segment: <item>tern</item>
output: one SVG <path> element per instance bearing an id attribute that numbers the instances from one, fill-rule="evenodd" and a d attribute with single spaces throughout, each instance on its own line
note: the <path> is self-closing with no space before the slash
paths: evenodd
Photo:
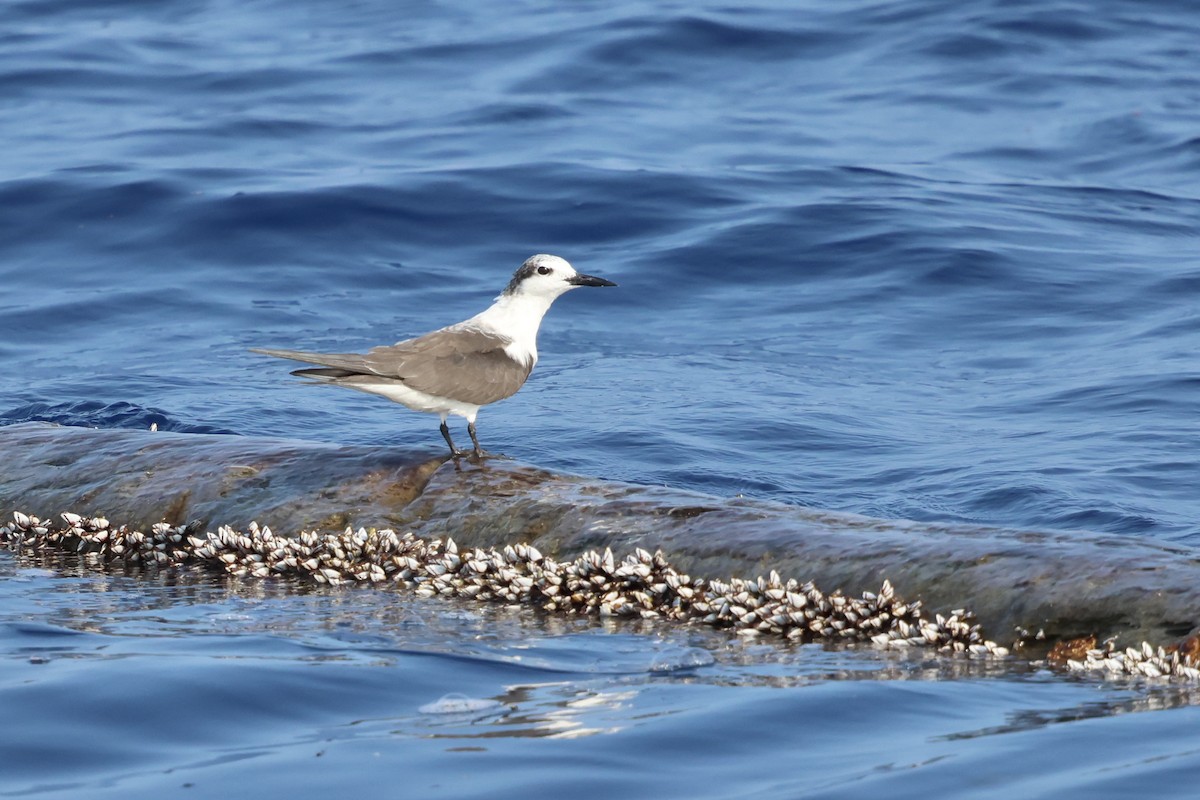
<path id="1" fill-rule="evenodd" d="M 446 422 L 449 415 L 464 416 L 477 459 L 485 455 L 478 441 L 475 423 L 480 408 L 511 396 L 522 387 L 538 360 L 536 337 L 544 316 L 556 298 L 575 288 L 617 286 L 611 281 L 577 272 L 564 258 L 540 253 L 527 259 L 515 272 L 510 282 L 489 308 L 466 320 L 396 344 L 376 347 L 363 354 L 330 354 L 278 349 L 254 348 L 255 353 L 318 365 L 290 373 L 319 384 L 340 386 L 385 397 L 413 410 L 440 415 L 440 431 L 455 459 L 467 455 L 455 446 Z"/>

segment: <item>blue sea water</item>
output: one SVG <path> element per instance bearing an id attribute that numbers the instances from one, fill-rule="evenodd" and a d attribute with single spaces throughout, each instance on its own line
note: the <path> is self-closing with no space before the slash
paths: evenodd
<path id="1" fill-rule="evenodd" d="M 519 395 L 480 414 L 483 444 L 528 463 L 599 476 L 898 518 L 1104 532 L 1200 545 L 1200 366 L 1200 12 L 1189 3 L 968 2 L 508 3 L 269 0 L 12 0 L 0 5 L 0 333 L 0 419 L 293 437 L 440 451 L 434 420 L 368 396 L 302 388 L 251 345 L 349 351 L 421 333 L 480 311 L 528 254 L 551 251 L 621 287 L 580 291 L 558 301 L 541 331 L 539 368 Z M 1121 713 L 1190 704 L 1189 695 L 1032 676 L 950 675 L 878 668 L 883 655 L 813 649 L 726 654 L 733 644 L 674 632 L 555 631 L 543 621 L 364 593 L 248 596 L 220 585 L 183 591 L 143 579 L 50 572 L 2 559 L 7 599 L 0 614 L 0 705 L 6 712 L 0 794 L 157 796 L 184 783 L 215 797 L 236 784 L 263 793 L 347 786 L 380 796 L 412 782 L 455 796 L 515 794 L 530 787 L 568 787 L 576 795 L 812 796 L 1047 795 L 1068 790 L 1116 797 L 1143 784 L 1184 789 L 1200 767 L 1186 739 L 1196 712 Z M 430 722 L 414 710 L 450 692 L 496 698 L 514 709 L 481 720 Z M 351 639 L 338 638 L 339 605 L 374 608 Z M 529 673 L 508 656 L 553 650 Z M 682 667 L 651 669 L 660 652 L 686 653 Z M 499 636 L 498 655 L 468 650 L 478 636 Z M 408 617 L 439 621 L 412 645 Z M 620 680 L 580 665 L 617 660 Z M 533 734 L 565 725 L 552 744 Z"/>

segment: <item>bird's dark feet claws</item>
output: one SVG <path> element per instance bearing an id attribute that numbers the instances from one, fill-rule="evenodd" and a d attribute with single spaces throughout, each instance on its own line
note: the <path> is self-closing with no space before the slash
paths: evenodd
<path id="1" fill-rule="evenodd" d="M 473 454 L 476 460 L 479 460 L 491 454 L 489 454 L 481 448 L 477 437 L 476 428 L 474 422 L 468 422 L 468 431 L 474 447 Z"/>

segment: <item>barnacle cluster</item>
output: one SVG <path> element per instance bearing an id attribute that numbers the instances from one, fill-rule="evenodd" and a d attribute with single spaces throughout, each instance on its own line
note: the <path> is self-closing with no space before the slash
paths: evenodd
<path id="1" fill-rule="evenodd" d="M 926 618 L 919 601 L 906 602 L 897 597 L 887 580 L 879 591 L 855 597 L 835 592 L 826 594 L 810 583 L 782 579 L 776 572 L 752 579 L 706 580 L 678 572 L 662 554 L 639 549 L 619 560 L 611 551 L 588 551 L 570 560 L 559 561 L 524 543 L 495 548 L 459 548 L 452 539 L 424 539 L 390 530 L 347 529 L 340 533 L 303 532 L 292 538 L 252 523 L 245 532 L 226 527 L 203 533 L 159 522 L 146 531 L 110 524 L 106 518 L 63 513 L 60 522 L 16 513 L 12 521 L 0 527 L 0 544 L 12 548 L 66 548 L 88 553 L 104 561 L 151 564 L 166 567 L 192 564 L 212 567 L 240 577 L 301 576 L 326 584 L 357 582 L 401 585 L 423 595 L 531 605 L 551 613 L 651 618 L 707 624 L 746 636 L 778 636 L 801 641 L 860 641 L 893 648 L 924 647 L 976 656 L 1005 656 L 1007 649 L 985 639 L 970 613 L 962 610 Z"/>
<path id="2" fill-rule="evenodd" d="M 1057 643 L 1047 658 L 1052 662 L 1076 671 L 1102 672 L 1106 674 L 1156 678 L 1167 677 L 1179 677 L 1195 680 L 1200 679 L 1200 638 L 1190 637 L 1178 645 L 1154 647 L 1145 641 L 1138 647 L 1117 648 L 1114 638 L 1098 644 L 1094 635 Z"/>

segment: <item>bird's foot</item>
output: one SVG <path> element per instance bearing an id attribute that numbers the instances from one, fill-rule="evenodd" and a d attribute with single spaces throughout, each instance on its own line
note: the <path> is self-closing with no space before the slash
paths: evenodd
<path id="1" fill-rule="evenodd" d="M 474 461 L 478 461 L 489 458 L 500 457 L 499 455 L 479 448 L 471 450 L 462 450 L 455 448 L 450 453 L 449 457 L 456 460 L 465 458 Z"/>

